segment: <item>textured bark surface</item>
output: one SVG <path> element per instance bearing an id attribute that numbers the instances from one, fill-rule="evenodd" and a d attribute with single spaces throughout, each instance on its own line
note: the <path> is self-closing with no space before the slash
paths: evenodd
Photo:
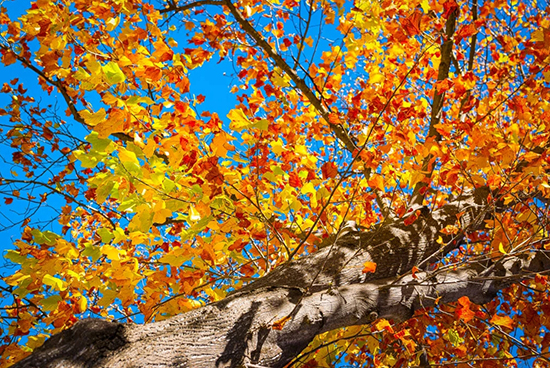
<path id="1" fill-rule="evenodd" d="M 282 367 L 299 354 L 316 335 L 336 328 L 369 323 L 380 317 L 399 322 L 409 319 L 416 310 L 431 306 L 438 296 L 441 303 L 455 301 L 463 295 L 480 304 L 490 301 L 500 289 L 520 280 L 526 274 L 550 269 L 550 259 L 542 252 L 505 258 L 495 263 L 488 261 L 435 273 L 417 271 L 415 279 L 408 273 L 414 265 L 421 268 L 459 245 L 461 238 L 443 238 L 446 247 L 436 241 L 441 235 L 440 230 L 459 221 L 463 229 L 473 229 L 480 226 L 489 211 L 487 203 L 488 190 L 482 188 L 471 194 L 463 196 L 434 212 L 419 208 L 420 217 L 408 226 L 402 221 L 382 225 L 368 232 L 351 232 L 339 237 L 334 244 L 304 258 L 291 262 L 229 296 L 225 300 L 167 320 L 143 325 L 126 325 L 93 319 L 81 321 L 70 329 L 51 338 L 39 349 L 14 367 L 241 367 Z M 363 264 L 367 261 L 376 262 L 378 266 L 375 274 L 362 274 Z M 289 317 L 281 330 L 273 328 L 273 323 Z"/>

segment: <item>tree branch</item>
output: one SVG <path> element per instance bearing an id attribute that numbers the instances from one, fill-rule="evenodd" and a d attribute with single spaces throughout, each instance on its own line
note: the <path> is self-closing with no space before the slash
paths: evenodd
<path id="1" fill-rule="evenodd" d="M 442 81 L 448 78 L 452 57 L 453 43 L 453 37 L 455 32 L 458 9 L 456 9 L 450 13 L 446 23 L 445 39 L 441 47 L 441 57 L 438 72 L 438 76 L 437 81 Z M 438 142 L 442 139 L 435 126 L 440 123 L 445 92 L 439 92 L 436 85 L 433 99 L 431 107 L 431 116 L 428 134 L 426 140 L 433 139 Z M 416 184 L 411 197 L 411 205 L 421 205 L 425 196 L 425 191 L 429 184 L 424 181 L 421 181 Z M 427 178 L 431 178 L 433 171 L 434 163 L 431 163 L 433 155 L 429 154 L 423 161 L 421 171 L 427 174 Z"/>
<path id="2" fill-rule="evenodd" d="M 166 8 L 160 10 L 158 11 L 162 14 L 170 12 L 180 12 L 188 10 L 205 5 L 224 5 L 226 1 L 222 0 L 200 0 L 187 4 L 179 6 L 174 3 L 172 3 Z"/>

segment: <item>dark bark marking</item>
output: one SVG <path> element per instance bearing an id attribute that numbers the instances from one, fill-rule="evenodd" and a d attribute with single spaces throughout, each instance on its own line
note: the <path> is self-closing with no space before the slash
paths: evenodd
<path id="1" fill-rule="evenodd" d="M 85 319 L 78 322 L 70 328 L 58 334 L 53 336 L 49 339 L 29 357 L 14 365 L 13 368 L 42 368 L 46 362 L 69 360 L 69 361 L 81 364 L 82 367 L 95 367 L 112 352 L 122 348 L 127 342 L 124 335 L 124 325 L 117 322 L 109 322 L 98 319 Z"/>
<path id="2" fill-rule="evenodd" d="M 244 359 L 244 356 L 248 346 L 248 342 L 251 337 L 250 329 L 261 304 L 262 303 L 254 301 L 247 312 L 243 313 L 235 322 L 232 328 L 227 334 L 227 343 L 224 350 L 220 356 L 216 361 L 216 367 L 226 367 L 229 362 L 229 368 L 235 368 L 239 366 Z"/>

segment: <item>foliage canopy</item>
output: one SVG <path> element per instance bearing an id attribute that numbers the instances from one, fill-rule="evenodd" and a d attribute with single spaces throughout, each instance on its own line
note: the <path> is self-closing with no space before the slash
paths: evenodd
<path id="1" fill-rule="evenodd" d="M 0 55 L 3 65 L 19 64 L 29 87 L 16 78 L 4 82 L 1 92 L 11 98 L 1 111 L 2 167 L 0 189 L 6 217 L 16 205 L 26 210 L 3 227 L 21 226 L 21 236 L 4 255 L 12 267 L 2 270 L 0 321 L 2 363 L 6 366 L 25 357 L 48 337 L 89 316 L 142 323 L 161 320 L 225 298 L 227 294 L 293 260 L 329 245 L 352 225 L 365 231 L 396 221 L 412 224 L 425 210 L 434 211 L 468 190 L 487 186 L 490 190 L 483 228 L 464 229 L 458 215 L 454 224 L 441 229 L 440 248 L 453 250 L 402 272 L 413 275 L 421 269 L 445 270 L 487 260 L 496 264 L 507 257 L 546 251 L 548 235 L 550 108 L 550 16 L 543 2 L 524 0 L 467 1 L 403 0 L 238 0 L 158 1 L 136 0 L 37 0 L 16 20 L 5 7 L 0 7 Z M 490 303 L 479 307 L 463 296 L 456 302 L 423 310 L 401 325 L 381 319 L 368 326 L 353 326 L 319 335 L 292 364 L 323 368 L 343 359 L 351 366 L 402 366 L 419 364 L 424 355 L 434 365 L 457 362 L 482 366 L 513 366 L 534 358 L 548 365 L 550 306 L 546 274 L 540 273 L 519 280 Z M 227 66 L 234 108 L 219 112 L 207 93 L 196 94 L 190 79 L 201 67 L 214 74 Z M 34 211 L 48 205 L 54 208 L 57 226 L 52 229 L 37 221 Z M 377 273 L 377 263 L 366 262 L 362 273 Z M 273 329 L 284 329 L 285 320 L 273 321 Z"/>

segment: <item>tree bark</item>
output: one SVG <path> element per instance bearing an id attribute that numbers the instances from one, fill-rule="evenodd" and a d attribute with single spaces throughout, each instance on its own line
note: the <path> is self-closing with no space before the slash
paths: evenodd
<path id="1" fill-rule="evenodd" d="M 282 367 L 298 355 L 318 334 L 341 327 L 371 323 L 378 318 L 390 319 L 397 323 L 410 319 L 416 310 L 432 306 L 439 296 L 439 303 L 452 302 L 465 295 L 478 304 L 486 303 L 495 297 L 498 291 L 532 273 L 550 270 L 550 260 L 543 250 L 522 255 L 504 257 L 494 262 L 474 263 L 455 269 L 416 272 L 414 276 L 410 272 L 413 266 L 422 268 L 460 245 L 461 236 L 445 236 L 439 231 L 446 226 L 459 223 L 464 231 L 471 231 L 483 225 L 490 207 L 487 201 L 489 190 L 480 187 L 475 192 L 464 195 L 435 211 L 431 212 L 424 208 L 418 209 L 419 218 L 412 224 L 402 220 L 389 224 L 383 224 L 369 232 L 352 232 L 339 237 L 332 246 L 327 246 L 318 252 L 289 263 L 218 302 L 163 321 L 142 325 L 134 325 L 91 319 L 80 321 L 71 328 L 47 340 L 44 345 L 14 367 L 66 368 L 103 367 Z M 363 264 L 368 261 L 377 262 L 376 273 L 363 274 Z"/>

